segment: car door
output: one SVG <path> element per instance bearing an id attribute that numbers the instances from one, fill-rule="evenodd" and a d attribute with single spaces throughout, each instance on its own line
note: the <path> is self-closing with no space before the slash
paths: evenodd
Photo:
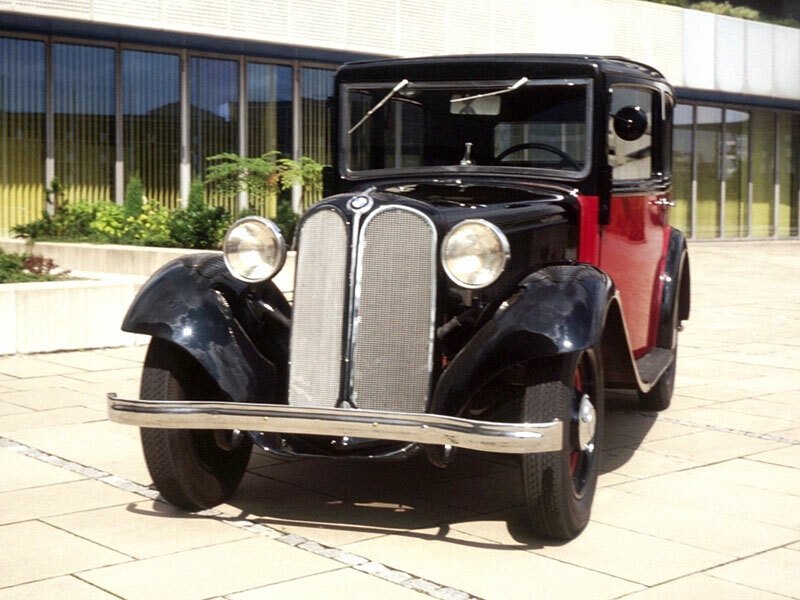
<path id="1" fill-rule="evenodd" d="M 663 140 L 669 133 L 663 114 L 668 110 L 668 104 L 659 90 L 628 84 L 611 86 L 611 95 L 608 134 L 608 158 L 612 176 L 609 221 L 601 230 L 600 265 L 613 279 L 620 296 L 631 345 L 637 359 L 654 346 L 662 283 L 660 279 L 666 250 L 668 210 L 671 205 L 668 170 L 668 156 L 662 151 L 668 144 Z M 627 120 L 635 113 L 647 119 L 643 133 L 634 139 L 613 122 Z"/>

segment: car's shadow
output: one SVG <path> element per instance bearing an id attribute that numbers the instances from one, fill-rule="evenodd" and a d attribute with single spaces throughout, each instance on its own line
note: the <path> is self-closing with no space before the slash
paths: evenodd
<path id="1" fill-rule="evenodd" d="M 422 452 L 406 461 L 384 462 L 348 460 L 307 459 L 288 461 L 274 459 L 260 452 L 255 453 L 240 487 L 223 512 L 233 517 L 316 540 L 336 540 L 331 545 L 353 542 L 384 534 L 441 540 L 460 545 L 499 549 L 539 548 L 556 543 L 539 539 L 527 532 L 519 459 L 513 456 L 464 451 L 458 453 L 453 463 L 445 469 L 433 467 Z M 628 461 L 655 421 L 655 415 L 636 412 L 630 398 L 614 395 L 609 398 L 606 425 L 606 448 L 603 456 L 602 473 L 613 472 Z M 157 501 L 150 509 L 132 505 L 129 510 L 173 518 L 182 514 Z"/>

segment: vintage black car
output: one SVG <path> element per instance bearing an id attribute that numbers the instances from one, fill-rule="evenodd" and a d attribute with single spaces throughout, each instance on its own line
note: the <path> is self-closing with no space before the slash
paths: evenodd
<path id="1" fill-rule="evenodd" d="M 634 389 L 644 410 L 660 410 L 669 406 L 675 375 L 678 332 L 690 309 L 689 264 L 684 236 L 667 224 L 671 202 L 671 124 L 675 93 L 655 69 L 623 58 L 525 55 L 382 59 L 340 67 L 335 82 L 334 160 L 324 179 L 328 197 L 303 214 L 298 227 L 295 284 L 291 305 L 271 280 L 283 265 L 287 250 L 279 229 L 269 220 L 249 216 L 231 227 L 222 253 L 196 254 L 168 263 L 145 284 L 125 318 L 123 330 L 152 335 L 142 377 L 140 399 L 108 398 L 111 420 L 140 426 L 146 463 L 164 499 L 189 511 L 220 504 L 234 493 L 247 465 L 253 443 L 278 455 L 397 459 L 425 450 L 436 465 L 445 466 L 457 448 L 519 455 L 527 511 L 533 531 L 544 538 L 571 539 L 588 524 L 603 443 L 605 389 Z"/>

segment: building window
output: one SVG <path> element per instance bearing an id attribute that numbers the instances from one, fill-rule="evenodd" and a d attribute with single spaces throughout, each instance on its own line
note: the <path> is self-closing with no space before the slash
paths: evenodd
<path id="1" fill-rule="evenodd" d="M 301 154 L 314 159 L 324 164 L 330 164 L 331 160 L 332 136 L 332 110 L 330 100 L 333 94 L 333 70 L 314 68 L 302 68 L 301 73 L 301 115 L 302 127 Z"/>
<path id="2" fill-rule="evenodd" d="M 798 236 L 800 200 L 800 174 L 798 170 L 798 164 L 800 160 L 800 114 L 779 113 L 777 118 L 778 128 L 778 173 L 779 193 L 777 235 L 781 237 Z"/>
<path id="3" fill-rule="evenodd" d="M 694 108 L 690 105 L 677 104 L 674 111 L 672 162 L 674 175 L 673 182 L 673 198 L 675 206 L 670 213 L 671 224 L 682 231 L 688 236 L 692 234 L 691 227 L 692 186 L 693 170 L 692 157 Z"/>
<path id="4" fill-rule="evenodd" d="M 247 68 L 248 134 L 248 156 L 259 156 L 267 152 L 277 150 L 283 155 L 292 156 L 292 68 L 288 66 L 253 63 L 248 63 Z"/>
<path id="5" fill-rule="evenodd" d="M 116 158 L 115 135 L 115 61 L 114 50 L 110 48 L 58 43 L 53 45 L 53 94 L 56 174 L 60 181 L 68 187 L 68 197 L 74 201 L 110 201 L 113 197 L 114 167 Z"/>
<path id="6" fill-rule="evenodd" d="M 45 58 L 43 42 L 5 38 L 0 38 L 0 231 L 5 231 L 15 224 L 28 222 L 40 216 L 44 194 L 45 126 Z"/>
<path id="7" fill-rule="evenodd" d="M 126 181 L 137 174 L 144 182 L 146 196 L 171 207 L 177 206 L 179 198 L 179 179 L 181 124 L 180 81 L 180 59 L 177 55 L 127 50 L 122 52 L 124 167 Z"/>
<path id="8" fill-rule="evenodd" d="M 749 134 L 750 116 L 748 112 L 737 110 L 725 109 L 724 138 L 722 161 L 724 188 L 724 228 L 723 232 L 725 237 L 743 237 L 747 235 L 748 184 L 749 178 L 748 166 L 749 162 Z"/>
<path id="9" fill-rule="evenodd" d="M 239 84 L 238 65 L 237 61 L 197 57 L 191 57 L 190 62 L 189 77 L 191 116 L 190 124 L 192 156 L 191 161 L 192 177 L 205 178 L 209 157 L 225 152 L 239 153 Z M 217 205 L 225 206 L 234 215 L 238 209 L 235 195 L 222 196 L 210 190 L 209 198 Z"/>
<path id="10" fill-rule="evenodd" d="M 757 110 L 752 112 L 752 189 L 751 226 L 750 236 L 762 238 L 773 235 L 774 226 L 775 172 L 775 115 L 773 111 Z"/>
<path id="11" fill-rule="evenodd" d="M 720 188 L 720 155 L 722 120 L 722 108 L 697 105 L 696 112 L 695 167 L 697 192 L 696 199 L 696 230 L 693 237 L 702 238 L 714 238 L 719 237 L 720 204 L 719 200 Z"/>

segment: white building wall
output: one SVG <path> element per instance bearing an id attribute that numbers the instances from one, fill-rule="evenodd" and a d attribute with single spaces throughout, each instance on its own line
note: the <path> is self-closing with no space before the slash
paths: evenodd
<path id="1" fill-rule="evenodd" d="M 650 64 L 662 71 L 673 84 L 686 87 L 796 99 L 800 97 L 800 30 L 754 22 L 635 0 L 400 0 L 169 0 L 0 0 L 0 10 L 34 15 L 64 17 L 102 23 L 349 51 L 404 56 L 458 53 L 534 52 L 621 55 Z"/>

